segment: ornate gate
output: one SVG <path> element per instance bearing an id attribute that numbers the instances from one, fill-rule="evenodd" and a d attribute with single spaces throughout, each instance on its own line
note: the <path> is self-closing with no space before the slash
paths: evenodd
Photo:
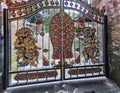
<path id="1" fill-rule="evenodd" d="M 82 1 L 78 0 L 36 0 L 32 1 L 13 4 L 10 5 L 9 8 L 4 10 L 4 26 L 5 44 L 5 48 L 4 53 L 5 51 L 4 78 L 4 88 L 8 87 L 13 86 L 23 85 L 43 82 L 63 80 L 85 78 L 89 77 L 104 76 L 106 72 L 105 65 L 106 64 L 105 45 L 106 42 L 104 34 L 105 34 L 105 24 L 104 17 L 101 12 L 94 9 Z"/>

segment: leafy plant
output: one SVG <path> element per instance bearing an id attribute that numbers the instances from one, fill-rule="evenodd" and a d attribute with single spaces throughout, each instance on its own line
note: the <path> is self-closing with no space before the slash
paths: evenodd
<path id="1" fill-rule="evenodd" d="M 39 13 L 36 14 L 30 17 L 26 18 L 27 21 L 31 23 L 35 23 L 35 21 L 37 18 L 41 18 L 43 16 Z"/>

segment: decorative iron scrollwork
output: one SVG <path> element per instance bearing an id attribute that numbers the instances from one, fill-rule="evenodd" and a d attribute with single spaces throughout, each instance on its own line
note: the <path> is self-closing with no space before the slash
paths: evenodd
<path id="1" fill-rule="evenodd" d="M 17 49 L 16 53 L 17 57 L 17 61 L 18 61 L 20 66 L 26 66 L 26 62 L 28 66 L 29 63 L 30 65 L 31 66 L 37 66 L 36 62 L 38 58 L 39 54 L 38 49 L 42 49 L 36 45 L 36 40 L 33 35 L 31 30 L 29 29 L 31 28 L 27 28 L 25 27 L 23 28 L 22 28 L 18 30 L 17 30 L 16 34 L 17 38 L 14 44 L 16 51 Z M 20 58 L 22 61 L 23 62 L 20 62 Z"/>
<path id="2" fill-rule="evenodd" d="M 83 69 L 85 68 L 77 69 L 72 69 L 68 71 L 68 74 L 73 75 L 88 74 L 91 73 L 98 73 L 103 69 L 95 67 L 93 68 L 87 68 Z"/>
<path id="3" fill-rule="evenodd" d="M 62 57 L 65 58 L 72 58 L 73 56 L 72 49 L 72 45 L 74 37 L 75 32 L 74 23 L 67 13 L 66 13 L 62 11 L 61 11 L 54 16 L 53 17 L 51 20 L 50 25 L 50 37 L 53 47 L 53 54 L 52 58 L 55 59 L 62 59 Z M 64 21 L 61 20 L 61 16 L 63 16 Z M 63 47 L 64 51 L 62 51 L 62 47 Z M 62 45 L 62 43 L 64 43 L 63 46 Z"/>
<path id="4" fill-rule="evenodd" d="M 78 63 L 76 64 L 80 63 L 80 59 L 81 61 L 80 56 L 79 54 L 75 60 L 75 63 Z"/>
<path id="5" fill-rule="evenodd" d="M 37 79 L 44 78 L 57 77 L 58 73 L 57 71 L 46 71 L 48 72 L 44 71 L 40 71 L 42 72 L 37 72 L 25 73 L 15 74 L 17 75 L 13 78 L 17 81 L 22 80 L 28 80 Z"/>
<path id="6" fill-rule="evenodd" d="M 100 49 L 99 51 L 100 47 L 99 46 L 99 42 L 96 36 L 95 37 L 95 32 L 96 32 L 95 28 L 86 28 L 84 32 L 84 38 L 85 36 L 84 40 L 85 46 L 83 52 L 84 57 L 87 63 L 90 58 L 93 63 L 94 63 L 99 61 Z"/>
<path id="7" fill-rule="evenodd" d="M 49 60 L 43 55 L 43 66 L 49 66 L 50 64 Z"/>

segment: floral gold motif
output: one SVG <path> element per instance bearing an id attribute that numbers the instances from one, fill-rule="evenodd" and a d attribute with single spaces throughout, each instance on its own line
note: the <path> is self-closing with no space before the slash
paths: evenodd
<path id="1" fill-rule="evenodd" d="M 31 28 L 22 27 L 24 28 L 22 28 L 18 30 L 17 30 L 16 34 L 17 38 L 14 44 L 15 47 L 17 51 L 16 52 L 17 57 L 19 62 L 21 58 L 23 61 L 18 63 L 23 66 L 25 66 L 23 65 L 27 63 L 30 64 L 30 66 L 37 66 L 36 62 L 38 58 L 39 55 L 38 48 L 39 50 L 42 49 L 35 44 L 37 43 L 35 37 L 33 35 L 31 30 L 29 29 Z"/>

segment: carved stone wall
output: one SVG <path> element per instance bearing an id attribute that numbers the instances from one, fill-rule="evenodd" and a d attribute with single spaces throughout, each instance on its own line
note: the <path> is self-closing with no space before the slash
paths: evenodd
<path id="1" fill-rule="evenodd" d="M 120 1 L 118 0 L 116 0 L 116 2 L 114 6 L 112 4 L 109 8 L 108 19 L 108 34 L 109 32 L 108 37 L 108 44 L 109 42 L 108 47 L 109 51 L 108 54 L 109 58 L 110 72 L 110 78 L 113 80 L 120 86 Z"/>

